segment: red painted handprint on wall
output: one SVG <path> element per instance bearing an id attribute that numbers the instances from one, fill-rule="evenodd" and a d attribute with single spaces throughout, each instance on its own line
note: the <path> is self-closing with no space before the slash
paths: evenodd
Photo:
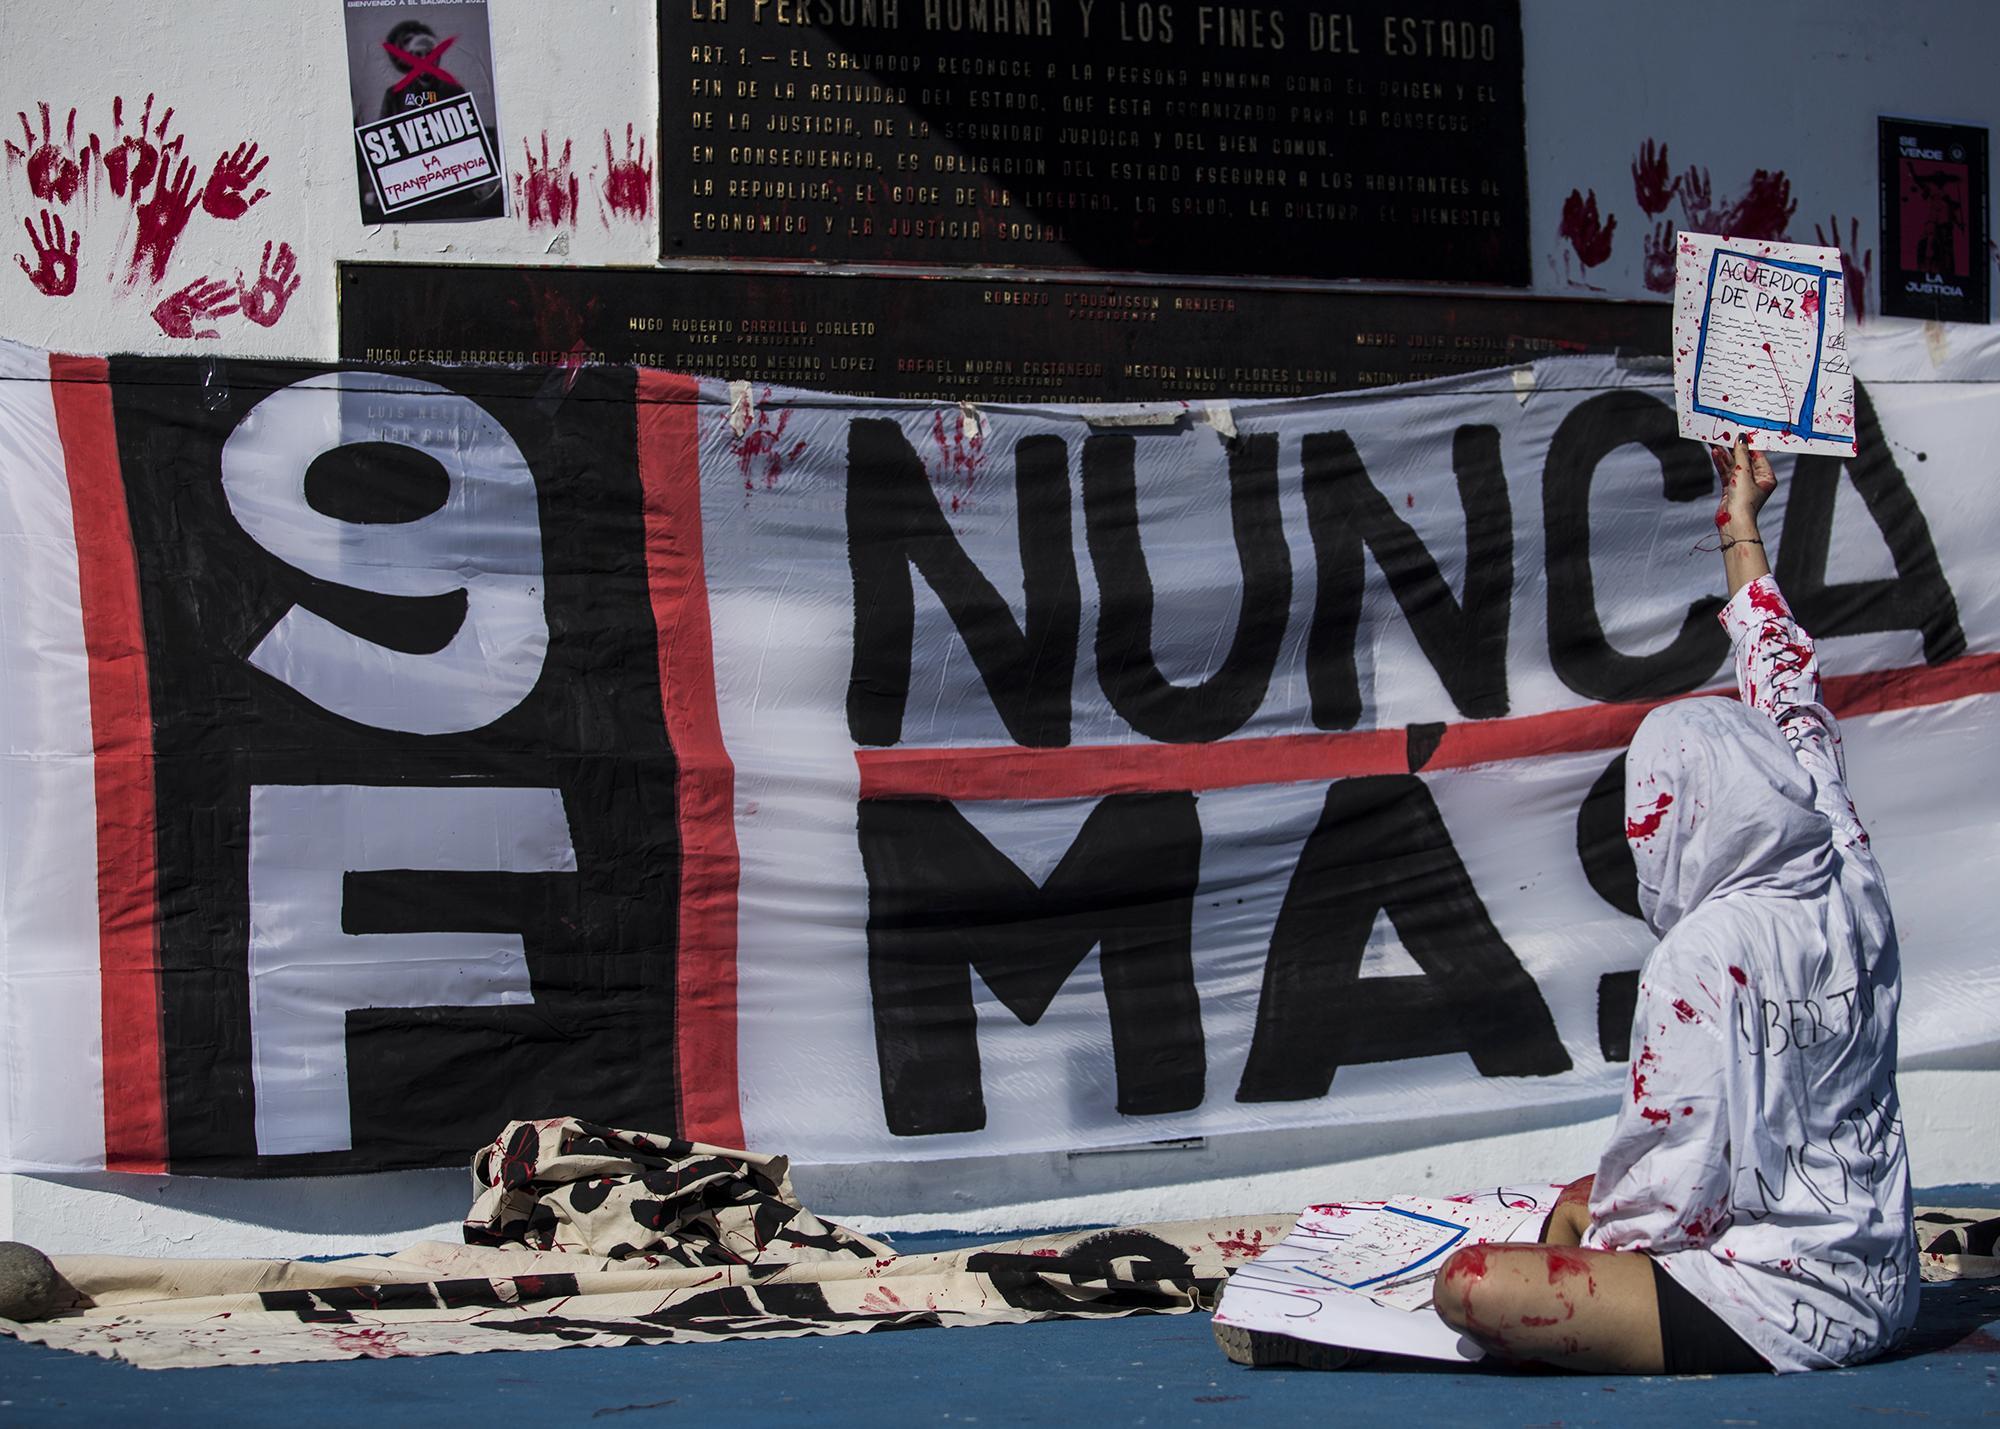
<path id="1" fill-rule="evenodd" d="M 218 338 L 220 330 L 213 328 L 198 329 L 196 323 L 228 315 L 238 310 L 238 301 L 227 284 L 209 280 L 205 275 L 168 296 L 152 310 L 152 316 L 162 332 L 174 338 Z"/>
<path id="2" fill-rule="evenodd" d="M 1847 242 L 1841 242 L 1838 218 L 1830 214 L 1827 229 L 1823 230 L 1815 223 L 1815 240 L 1820 246 L 1837 248 L 1841 256 L 1846 292 L 1848 317 L 1858 325 L 1865 319 L 1867 299 L 1872 282 L 1872 248 L 1862 251 L 1858 219 L 1850 219 Z M 1854 256 L 1857 252 L 1862 254 L 1859 264 Z"/>
<path id="3" fill-rule="evenodd" d="M 202 209 L 212 217 L 232 221 L 239 218 L 255 203 L 267 196 L 268 191 L 261 188 L 245 199 L 243 192 L 267 166 L 269 158 L 257 158 L 258 144 L 240 142 L 233 151 L 227 151 L 218 157 L 202 194 Z"/>
<path id="4" fill-rule="evenodd" d="M 615 153 L 610 129 L 603 131 L 606 167 L 601 193 L 601 216 L 608 228 L 612 216 L 642 222 L 650 216 L 655 189 L 653 165 L 647 161 L 644 135 L 637 137 L 635 151 L 635 126 L 627 123 L 625 139 L 625 158 L 619 159 Z"/>
<path id="5" fill-rule="evenodd" d="M 264 327 L 273 326 L 282 315 L 290 298 L 302 281 L 296 274 L 296 258 L 289 244 L 279 243 L 274 261 L 271 241 L 265 241 L 258 279 L 254 284 L 245 282 L 241 271 L 237 276 L 237 286 L 242 315 L 249 321 Z"/>
<path id="6" fill-rule="evenodd" d="M 522 140 L 527 162 L 526 172 L 513 175 L 514 192 L 517 204 L 531 227 L 561 227 L 574 224 L 579 211 L 580 181 L 571 171 L 573 143 L 565 139 L 559 158 L 552 162 L 549 137 L 545 130 L 541 139 L 541 155 L 539 163 L 527 140 Z"/>
<path id="7" fill-rule="evenodd" d="M 30 196 L 48 206 L 24 220 L 30 249 L 14 256 L 27 281 L 44 296 L 68 297 L 77 290 L 85 237 L 82 224 L 103 189 L 132 210 L 129 225 L 118 235 L 118 251 L 105 254 L 107 280 L 131 288 L 165 285 L 176 254 L 197 213 L 220 222 L 236 222 L 271 193 L 257 182 L 271 162 L 256 142 L 247 139 L 221 149 L 207 173 L 186 156 L 187 138 L 174 132 L 175 109 L 149 92 L 131 128 L 123 96 L 112 98 L 110 140 L 94 132 L 78 143 L 78 109 L 71 107 L 59 128 L 52 103 L 38 101 L 39 127 L 26 109 L 17 111 L 23 141 L 5 140 L 6 171 L 25 170 Z M 240 311 L 247 322 L 267 328 L 277 323 L 300 284 L 297 256 L 289 244 L 266 242 L 256 279 L 247 281 L 239 267 L 234 284 L 203 277 L 162 298 L 150 311 L 160 331 L 176 338 L 219 337 L 213 321 Z"/>
<path id="8" fill-rule="evenodd" d="M 91 155 L 89 146 L 79 150 L 75 143 L 77 113 L 73 107 L 69 111 L 63 139 L 59 145 L 53 137 L 50 103 L 38 103 L 42 136 L 38 142 L 25 111 L 17 111 L 27 145 L 25 149 L 9 141 L 4 145 L 9 163 L 25 163 L 30 192 L 39 201 L 68 204 L 87 182 Z"/>
<path id="9" fill-rule="evenodd" d="M 124 102 L 122 96 L 113 99 L 113 145 L 105 149 L 95 132 L 90 136 L 90 149 L 98 158 L 114 194 L 137 206 L 147 185 L 151 182 L 169 143 L 165 138 L 175 110 L 168 106 L 156 126 L 151 119 L 155 96 L 148 93 L 137 130 L 130 134 L 124 133 Z"/>
<path id="10" fill-rule="evenodd" d="M 77 281 L 80 234 L 66 234 L 62 218 L 45 209 L 41 213 L 42 234 L 38 236 L 32 221 L 23 220 L 37 263 L 31 268 L 25 255 L 16 253 L 16 260 L 33 285 L 47 296 L 66 296 L 74 291 Z"/>
<path id="11" fill-rule="evenodd" d="M 1557 235 L 1567 240 L 1582 269 L 1587 270 L 1603 263 L 1610 256 L 1617 219 L 1614 215 L 1607 221 L 1601 221 L 1597 199 L 1593 188 L 1589 193 L 1573 190 L 1564 204 Z"/>
<path id="12" fill-rule="evenodd" d="M 146 281 L 156 284 L 163 281 L 173 250 L 195 208 L 195 168 L 185 159 L 179 157 L 181 141 L 177 139 L 161 153 L 153 194 L 136 207 L 137 230 L 126 283 L 134 286 L 144 274 Z"/>

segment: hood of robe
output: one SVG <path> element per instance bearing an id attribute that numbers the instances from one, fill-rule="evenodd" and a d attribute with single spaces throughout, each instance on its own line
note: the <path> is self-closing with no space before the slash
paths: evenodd
<path id="1" fill-rule="evenodd" d="M 1640 908 L 1654 934 L 1663 936 L 1705 900 L 1735 895 L 1810 899 L 1825 892 L 1835 867 L 1831 825 L 1815 806 L 1813 783 L 1772 719 L 1732 699 L 1704 698 L 1671 703 L 1646 715 L 1627 753 L 1626 836 L 1635 860 Z"/>

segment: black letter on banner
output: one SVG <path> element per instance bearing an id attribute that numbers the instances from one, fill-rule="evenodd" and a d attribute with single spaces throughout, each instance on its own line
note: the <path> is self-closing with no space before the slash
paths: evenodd
<path id="1" fill-rule="evenodd" d="M 1496 428 L 1468 425 L 1456 429 L 1452 459 L 1467 528 L 1463 604 L 1456 600 L 1430 553 L 1370 480 L 1354 444 L 1344 431 L 1307 435 L 1302 442 L 1303 490 L 1319 568 L 1317 602 L 1308 642 L 1308 678 L 1314 724 L 1323 729 L 1353 728 L 1362 714 L 1355 651 L 1364 591 L 1363 544 L 1372 552 L 1420 646 L 1461 715 L 1492 719 L 1508 712 L 1506 665 L 1513 571 L 1513 529 Z"/>
<path id="2" fill-rule="evenodd" d="M 1415 775 L 1350 778 L 1330 785 L 1320 820 L 1302 850 L 1275 927 L 1251 1049 L 1236 1099 L 1241 1102 L 1310 1100 L 1325 1096 L 1339 1066 L 1467 1051 L 1482 1076 L 1554 1075 L 1573 1065 L 1537 987 L 1495 928 L 1454 848 L 1430 792 Z M 1360 978 L 1361 964 L 1378 909 L 1386 913 L 1423 976 Z"/>
<path id="3" fill-rule="evenodd" d="M 1643 917 L 1638 900 L 1636 866 L 1625 832 L 1626 755 L 1620 752 L 1594 782 L 1578 811 L 1576 829 L 1577 853 L 1589 884 L 1599 897 L 1618 911 L 1634 918 Z"/>
<path id="4" fill-rule="evenodd" d="M 1034 1026 L 1090 951 L 1098 947 L 1109 1016 L 1121 1115 L 1152 1115 L 1194 1108 L 1204 1096 L 1205 1052 L 1191 956 L 1192 903 L 1197 881 L 1201 835 L 1192 793 L 1111 795 L 1098 803 L 1044 885 L 1039 888 L 947 801 L 931 799 L 864 800 L 858 810 L 860 846 L 869 887 L 870 976 L 885 1113 L 893 1134 L 909 1136 L 979 1130 L 986 1122 L 971 979 L 972 970 L 1021 1022 Z"/>
<path id="5" fill-rule="evenodd" d="M 1694 690 L 1715 673 L 1728 652 L 1727 638 L 1714 617 L 1723 602 L 1710 596 L 1691 603 L 1678 635 L 1663 649 L 1644 656 L 1623 655 L 1607 642 L 1597 613 L 1590 559 L 1589 493 L 1594 476 L 1603 459 L 1622 444 L 1639 443 L 1660 462 L 1668 501 L 1691 502 L 1715 495 L 1714 469 L 1699 445 L 1679 438 L 1672 408 L 1641 392 L 1616 390 L 1583 401 L 1563 421 L 1550 444 L 1544 473 L 1543 499 L 1551 663 L 1564 685 L 1594 701 L 1625 701 L 1668 696 Z"/>
<path id="6" fill-rule="evenodd" d="M 1015 447 L 1015 490 L 1024 581 L 1025 632 L 995 587 L 962 550 L 941 508 L 921 461 L 894 421 L 865 418 L 849 422 L 847 519 L 856 626 L 847 709 L 851 738 L 860 745 L 893 745 L 900 741 L 911 676 L 914 604 L 910 567 L 914 565 L 945 607 L 983 680 L 1009 735 L 1022 746 L 1053 747 L 1069 744 L 1071 688 L 1078 640 L 1080 595 L 1071 539 L 1066 444 L 1057 436 L 1029 437 Z"/>
<path id="7" fill-rule="evenodd" d="M 1776 575 L 1800 624 L 1818 637 L 1908 629 L 1921 631 L 1925 662 L 1935 665 L 1964 653 L 1966 644 L 1953 593 L 1945 580 L 1926 520 L 1890 451 L 1871 401 L 1858 381 L 1855 387 L 1857 454 L 1847 465 L 1851 480 L 1888 545 L 1897 574 L 1895 578 L 1828 585 L 1825 580 L 1836 496 L 1843 458 L 1803 454 L 1798 458 L 1791 481 Z"/>
<path id="8" fill-rule="evenodd" d="M 1262 705 L 1290 614 L 1291 568 L 1277 501 L 1277 436 L 1265 433 L 1231 444 L 1229 455 L 1230 508 L 1243 585 L 1235 633 L 1223 664 L 1210 677 L 1191 687 L 1176 686 L 1162 677 L 1156 656 L 1153 583 L 1141 544 L 1134 464 L 1134 438 L 1118 434 L 1087 437 L 1083 451 L 1083 487 L 1087 540 L 1099 587 L 1100 605 L 1095 648 L 1100 683 L 1113 707 L 1137 732 L 1162 743 L 1202 743 L 1224 738 L 1239 729 Z"/>

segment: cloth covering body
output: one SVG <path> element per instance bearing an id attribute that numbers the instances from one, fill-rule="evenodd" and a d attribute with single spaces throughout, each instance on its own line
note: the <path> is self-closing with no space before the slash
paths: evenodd
<path id="1" fill-rule="evenodd" d="M 1893 1345 L 1915 1320 L 1919 1287 L 1906 1150 L 1894 1075 L 1901 968 L 1885 880 L 1848 793 L 1838 725 L 1824 705 L 1813 641 L 1795 622 L 1772 577 L 1748 583 L 1723 610 L 1743 702 L 1707 698 L 1661 707 L 1641 724 L 1627 760 L 1626 812 L 1644 916 L 1662 940 L 1643 966 L 1632 1034 L 1631 1084 L 1596 1176 L 1586 1247 L 1648 1251 L 1781 1372 L 1858 1363 Z"/>

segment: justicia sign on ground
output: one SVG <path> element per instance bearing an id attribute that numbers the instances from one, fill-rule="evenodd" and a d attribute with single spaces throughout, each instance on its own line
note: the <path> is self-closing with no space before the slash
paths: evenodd
<path id="1" fill-rule="evenodd" d="M 173 360 L 69 358 L 0 350 L 0 531 L 5 797 L 0 803 L 7 1166 L 275 1174 L 455 1162 L 505 1120 L 567 1113 L 829 1162 L 1042 1150 L 1266 1128 L 1605 1105 L 1623 1083 L 1634 976 L 1651 941 L 1635 915 L 1615 760 L 1646 707 L 1726 680 L 1705 454 L 1675 437 L 1665 374 L 1594 357 L 1338 397 L 1125 412 L 868 401 L 622 369 L 358 369 L 232 362 L 226 389 Z M 1995 782 L 1966 776 L 1993 743 L 2000 601 L 1983 559 L 1998 532 L 1979 483 L 1988 401 L 1945 386 L 1862 386 L 1855 459 L 1799 458 L 1771 521 L 1779 577 L 1821 655 L 1904 926 L 1906 1055 L 1991 1044 L 1996 1014 L 1962 989 L 1988 974 L 1995 889 L 1978 877 Z"/>

